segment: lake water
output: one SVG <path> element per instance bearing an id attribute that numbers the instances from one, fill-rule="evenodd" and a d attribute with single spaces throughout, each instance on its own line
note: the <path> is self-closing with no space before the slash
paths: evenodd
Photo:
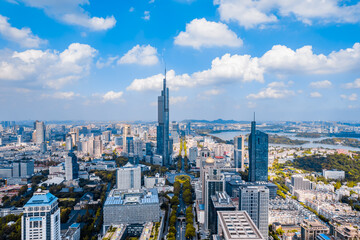
<path id="1" fill-rule="evenodd" d="M 320 141 L 327 138 L 331 138 L 331 137 L 309 138 L 298 137 L 294 136 L 297 134 L 287 133 L 276 133 L 276 134 L 280 136 L 284 136 L 294 140 L 301 140 L 308 141 L 310 142 L 302 145 L 296 145 L 274 144 L 269 144 L 270 146 L 291 147 L 315 148 L 337 149 L 343 149 L 353 151 L 360 151 L 360 148 L 357 148 L 339 145 L 331 145 L 316 143 L 313 142 L 316 141 Z M 245 131 L 235 131 L 231 132 L 222 132 L 214 134 L 209 134 L 218 137 L 224 140 L 233 140 L 235 136 L 248 134 L 251 132 Z M 274 135 L 275 133 L 271 133 L 269 134 Z"/>

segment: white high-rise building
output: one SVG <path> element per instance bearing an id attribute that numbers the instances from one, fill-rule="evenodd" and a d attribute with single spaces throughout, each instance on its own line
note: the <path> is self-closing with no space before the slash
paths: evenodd
<path id="1" fill-rule="evenodd" d="M 135 166 L 129 163 L 126 164 L 126 165 L 122 167 L 117 169 L 117 189 L 120 190 L 137 189 L 141 189 L 141 167 L 139 166 Z"/>
<path id="2" fill-rule="evenodd" d="M 44 122 L 37 121 L 35 122 L 36 136 L 36 142 L 39 146 L 40 144 L 45 142 L 45 126 Z"/>
<path id="3" fill-rule="evenodd" d="M 239 190 L 239 210 L 243 211 L 247 211 L 247 212 L 261 233 L 266 240 L 268 237 L 268 230 L 269 194 L 269 189 L 264 186 L 242 186 Z"/>
<path id="4" fill-rule="evenodd" d="M 55 196 L 48 192 L 43 191 L 39 191 L 34 193 L 33 197 L 26 203 L 24 207 L 21 225 L 21 240 L 61 240 L 60 225 L 60 209 L 58 206 L 58 200 Z"/>

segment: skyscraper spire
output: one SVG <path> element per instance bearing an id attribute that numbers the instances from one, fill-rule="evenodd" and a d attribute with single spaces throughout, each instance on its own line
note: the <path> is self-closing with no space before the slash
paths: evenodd
<path id="1" fill-rule="evenodd" d="M 166 62 L 165 64 L 165 72 L 163 82 L 163 89 L 165 92 L 166 88 L 166 72 L 167 74 L 166 67 Z"/>

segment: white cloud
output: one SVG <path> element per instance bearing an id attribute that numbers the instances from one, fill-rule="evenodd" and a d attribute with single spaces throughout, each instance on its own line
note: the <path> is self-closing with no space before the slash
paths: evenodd
<path id="1" fill-rule="evenodd" d="M 102 68 L 111 66 L 119 57 L 117 56 L 113 56 L 115 57 L 109 57 L 109 58 L 105 60 L 101 58 L 97 60 L 96 65 L 96 66 L 98 69 L 102 69 Z"/>
<path id="2" fill-rule="evenodd" d="M 283 83 L 279 82 L 275 82 L 268 84 L 268 86 L 256 94 L 250 94 L 246 97 L 249 99 L 280 99 L 289 97 L 295 95 L 295 92 L 291 90 L 286 89 L 287 85 Z"/>
<path id="3" fill-rule="evenodd" d="M 37 36 L 32 33 L 31 29 L 24 27 L 20 29 L 11 26 L 9 22 L 7 21 L 10 19 L 4 16 L 0 15 L 0 34 L 6 39 L 10 41 L 15 42 L 21 46 L 31 48 L 35 47 L 36 48 L 43 44 L 47 44 L 47 41 L 41 39 Z"/>
<path id="4" fill-rule="evenodd" d="M 129 12 L 134 12 L 135 8 L 134 7 L 130 7 Z"/>
<path id="5" fill-rule="evenodd" d="M 142 18 L 147 21 L 150 20 L 150 11 L 144 11 L 144 16 Z"/>
<path id="6" fill-rule="evenodd" d="M 198 85 L 207 85 L 216 83 L 221 82 L 235 82 L 233 81 L 248 82 L 254 81 L 263 82 L 264 80 L 263 76 L 264 70 L 259 64 L 258 58 L 253 58 L 249 55 L 234 55 L 226 54 L 219 58 L 215 58 L 212 62 L 211 68 L 207 70 L 199 72 L 196 72 L 191 76 Z"/>
<path id="7" fill-rule="evenodd" d="M 283 74 L 301 73 L 310 74 L 326 74 L 343 72 L 348 70 L 357 69 L 360 63 L 360 43 L 355 43 L 352 48 L 332 52 L 328 56 L 321 54 L 317 55 L 313 53 L 312 46 L 307 46 L 294 50 L 282 45 L 276 45 L 262 56 L 260 60 L 260 64 L 267 69 L 270 73 L 271 71 Z"/>
<path id="8" fill-rule="evenodd" d="M 340 98 L 351 101 L 356 101 L 358 96 L 356 96 L 358 95 L 354 93 L 350 95 L 344 95 L 344 94 L 339 96 L 342 97 Z"/>
<path id="9" fill-rule="evenodd" d="M 42 94 L 42 97 L 52 98 L 59 99 L 65 99 L 70 100 L 74 98 L 75 97 L 80 96 L 80 94 L 77 94 L 71 91 L 69 92 L 56 92 L 52 94 Z"/>
<path id="10" fill-rule="evenodd" d="M 145 45 L 139 46 L 141 45 L 136 45 L 130 50 L 122 57 L 118 60 L 117 64 L 131 64 L 148 65 L 148 66 L 157 64 L 159 60 L 158 59 L 157 54 L 158 56 L 157 49 L 149 45 Z"/>
<path id="11" fill-rule="evenodd" d="M 179 96 L 177 97 L 170 97 L 169 100 L 170 104 L 173 105 L 180 103 L 186 102 L 188 97 L 186 96 Z"/>
<path id="12" fill-rule="evenodd" d="M 322 96 L 323 95 L 318 92 L 311 92 L 310 95 L 310 97 L 315 98 L 321 98 Z"/>
<path id="13" fill-rule="evenodd" d="M 323 81 L 311 82 L 310 85 L 311 87 L 316 88 L 329 88 L 333 85 L 332 84 L 329 80 L 325 80 Z"/>
<path id="14" fill-rule="evenodd" d="M 243 42 L 234 32 L 230 30 L 226 24 L 208 21 L 204 18 L 200 19 L 195 19 L 186 25 L 186 32 L 180 32 L 178 36 L 175 37 L 174 43 L 178 45 L 185 46 L 189 46 L 199 50 L 202 47 L 226 46 L 233 47 L 237 47 L 242 46 Z"/>
<path id="15" fill-rule="evenodd" d="M 207 96 L 214 96 L 219 95 L 224 92 L 223 89 L 209 89 L 211 90 L 204 91 L 203 94 Z"/>
<path id="16" fill-rule="evenodd" d="M 63 20 L 67 23 L 72 25 L 76 25 L 88 28 L 93 31 L 101 31 L 110 29 L 114 27 L 116 23 L 114 16 L 106 17 L 107 18 L 97 17 L 93 17 L 91 18 L 87 15 L 71 14 L 67 14 L 63 16 Z"/>
<path id="17" fill-rule="evenodd" d="M 233 21 L 246 28 L 261 27 L 266 24 L 278 22 L 281 17 L 293 17 L 297 20 L 301 21 L 306 24 L 312 24 L 313 22 L 328 23 L 356 23 L 360 21 L 360 3 L 351 5 L 347 5 L 341 0 L 308 1 L 288 0 L 240 0 L 214 0 L 214 4 L 219 6 L 218 10 L 220 15 L 221 20 L 228 22 Z"/>
<path id="18" fill-rule="evenodd" d="M 114 16 L 109 16 L 105 18 L 101 17 L 91 17 L 89 13 L 85 11 L 82 6 L 90 4 L 89 0 L 61 0 L 63 1 L 55 0 L 17 0 L 18 2 L 22 2 L 29 6 L 39 8 L 44 10 L 46 14 L 67 24 L 81 26 L 93 31 L 101 31 L 110 29 L 114 27 L 116 23 Z"/>
<path id="19" fill-rule="evenodd" d="M 122 91 L 118 92 L 110 91 L 106 93 L 102 96 L 104 102 L 111 101 L 117 101 L 122 100 L 123 93 Z"/>
<path id="20" fill-rule="evenodd" d="M 350 83 L 346 83 L 344 86 L 345 88 L 350 89 L 356 88 L 360 88 L 360 78 L 356 79 L 354 82 Z"/>
<path id="21" fill-rule="evenodd" d="M 3 51 L 0 55 L 0 80 L 19 80 L 34 84 L 39 84 L 48 87 L 58 89 L 67 84 L 82 78 L 88 74 L 93 58 L 96 54 L 97 51 L 89 45 L 77 43 L 69 44 L 69 47 L 62 52 L 51 50 L 44 50 L 46 51 L 30 49 L 22 52 L 17 52 Z"/>
<path id="22" fill-rule="evenodd" d="M 163 84 L 164 75 L 162 74 L 159 74 L 143 79 L 135 79 L 127 89 L 129 91 L 137 91 L 154 90 L 158 90 L 162 88 Z M 177 90 L 182 87 L 190 87 L 195 86 L 195 83 L 191 81 L 190 76 L 186 74 L 180 75 L 176 75 L 174 70 L 169 70 L 166 75 L 167 79 L 167 86 L 168 86 L 170 90 Z"/>
<path id="23" fill-rule="evenodd" d="M 263 55 L 259 58 L 248 55 L 234 55 L 226 54 L 213 60 L 210 68 L 206 70 L 178 76 L 172 71 L 173 76 L 167 77 L 172 88 L 187 87 L 203 86 L 227 83 L 256 81 L 264 83 L 264 74 L 279 73 L 285 76 L 289 75 L 334 74 L 349 71 L 360 71 L 360 43 L 355 43 L 353 47 L 335 52 L 335 51 L 326 56 L 322 54 L 317 55 L 312 52 L 311 46 L 306 46 L 296 50 L 295 51 L 285 46 L 277 45 Z M 161 73 L 144 79 L 135 79 L 128 89 L 137 91 L 148 90 L 161 89 L 162 80 L 164 76 Z M 357 86 L 355 83 L 345 87 Z M 325 81 L 322 85 L 330 85 Z M 319 86 L 322 84 L 317 84 L 314 86 Z M 176 81 L 172 80 L 173 77 Z"/>

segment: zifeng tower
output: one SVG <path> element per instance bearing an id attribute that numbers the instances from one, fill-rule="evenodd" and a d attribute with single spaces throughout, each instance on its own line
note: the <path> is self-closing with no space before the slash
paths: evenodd
<path id="1" fill-rule="evenodd" d="M 163 166 L 167 166 L 171 165 L 170 160 L 170 155 L 172 148 L 171 143 L 169 137 L 169 90 L 166 85 L 166 70 L 165 72 L 165 76 L 163 80 L 163 89 L 160 96 L 158 96 L 158 115 L 157 138 L 157 154 L 161 155 L 163 159 Z"/>

